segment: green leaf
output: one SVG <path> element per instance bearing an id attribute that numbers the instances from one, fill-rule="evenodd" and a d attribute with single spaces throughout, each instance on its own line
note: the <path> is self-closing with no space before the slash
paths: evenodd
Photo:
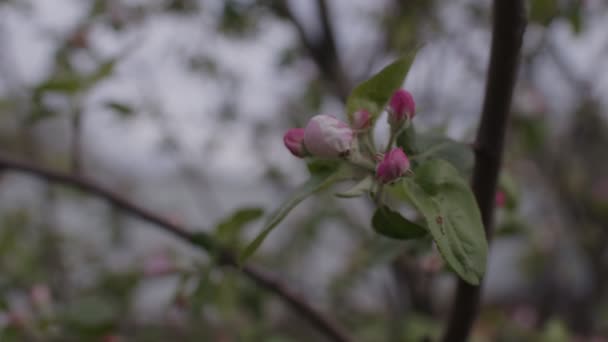
<path id="1" fill-rule="evenodd" d="M 133 108 L 130 106 L 126 104 L 118 102 L 112 101 L 108 101 L 104 103 L 104 106 L 112 110 L 124 118 L 131 117 L 134 113 Z"/>
<path id="2" fill-rule="evenodd" d="M 354 88 L 349 97 L 346 105 L 348 118 L 352 121 L 352 114 L 356 111 L 362 109 L 366 109 L 375 117 L 380 113 L 394 92 L 401 87 L 415 57 L 415 52 L 397 60 L 383 69 L 378 73 L 369 79 L 363 82 Z"/>
<path id="3" fill-rule="evenodd" d="M 114 70 L 116 63 L 116 59 L 111 59 L 99 65 L 98 69 L 94 73 L 87 77 L 85 83 L 87 87 L 91 86 L 100 81 L 106 78 L 112 74 Z"/>
<path id="4" fill-rule="evenodd" d="M 555 18 L 559 11 L 558 0 L 530 0 L 530 12 L 529 17 L 531 22 L 536 22 L 542 25 L 547 25 Z"/>
<path id="5" fill-rule="evenodd" d="M 49 79 L 42 83 L 35 89 L 34 93 L 53 92 L 66 93 L 70 94 L 75 93 L 80 90 L 83 85 L 80 78 L 74 74 L 69 74 L 71 75 L 60 76 Z"/>
<path id="6" fill-rule="evenodd" d="M 427 222 L 428 228 L 444 260 L 462 279 L 474 285 L 478 285 L 485 272 L 488 248 L 479 210 L 474 197 L 467 183 L 450 163 L 439 159 L 432 159 L 427 161 L 414 170 L 415 176 L 411 178 L 405 178 L 402 182 L 404 189 L 411 201 L 422 214 Z"/>
<path id="7" fill-rule="evenodd" d="M 567 17 L 572 27 L 574 33 L 578 35 L 582 32 L 583 26 L 583 21 L 582 4 L 578 2 L 572 5 L 567 12 Z"/>
<path id="8" fill-rule="evenodd" d="M 498 184 L 499 191 L 503 191 L 506 201 L 506 207 L 512 210 L 516 208 L 518 204 L 519 194 L 519 190 L 516 182 L 514 178 L 507 172 L 503 171 L 500 175 L 499 180 L 499 186 Z"/>
<path id="9" fill-rule="evenodd" d="M 294 192 L 269 218 L 265 224 L 261 232 L 245 249 L 241 254 L 239 260 L 241 264 L 255 252 L 268 235 L 286 216 L 292 209 L 305 199 L 315 193 L 324 189 L 337 181 L 348 178 L 350 172 L 344 168 L 322 167 L 321 164 L 308 165 L 311 172 L 311 177 Z"/>
<path id="10" fill-rule="evenodd" d="M 402 215 L 386 206 L 377 209 L 372 218 L 372 225 L 374 230 L 379 234 L 390 238 L 403 240 L 406 239 L 414 239 L 422 237 L 427 234 L 427 230 L 423 227 L 403 217 Z"/>
<path id="11" fill-rule="evenodd" d="M 417 152 L 412 159 L 417 163 L 424 163 L 426 160 L 438 158 L 449 162 L 458 170 L 461 176 L 468 178 L 472 173 L 474 158 L 472 148 L 468 145 L 434 133 L 416 134 L 415 141 L 414 152 Z M 413 138 L 402 134 L 397 138 L 397 145 L 401 147 L 406 151 L 411 150 Z"/>
<path id="12" fill-rule="evenodd" d="M 116 318 L 119 314 L 119 310 L 114 302 L 105 297 L 91 296 L 80 298 L 75 301 L 68 306 L 63 316 L 68 325 L 82 333 L 94 335 L 98 335 L 111 328 Z"/>
<path id="13" fill-rule="evenodd" d="M 263 214 L 263 210 L 259 208 L 242 208 L 237 210 L 231 215 L 220 222 L 215 228 L 215 233 L 220 242 L 228 244 L 233 244 L 238 243 L 238 239 L 243 228 L 248 224 L 260 218 Z"/>
<path id="14" fill-rule="evenodd" d="M 343 198 L 351 198 L 358 197 L 370 192 L 374 184 L 373 176 L 367 176 L 358 183 L 348 190 L 340 193 L 336 193 L 335 196 Z"/>

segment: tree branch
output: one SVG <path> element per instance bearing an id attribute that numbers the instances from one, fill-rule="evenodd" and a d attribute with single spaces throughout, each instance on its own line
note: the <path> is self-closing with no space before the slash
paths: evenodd
<path id="1" fill-rule="evenodd" d="M 525 4 L 523 0 L 493 0 L 493 15 L 494 19 L 491 50 L 485 94 L 480 124 L 475 145 L 475 163 L 473 171 L 472 186 L 481 214 L 488 241 L 491 241 L 495 192 L 502 159 L 504 141 L 509 115 L 512 96 L 516 78 L 523 35 L 526 26 L 525 9 Z M 443 341 L 455 342 L 466 341 L 478 311 L 480 296 L 480 287 L 470 285 L 463 281 L 459 280 Z"/>
<path id="2" fill-rule="evenodd" d="M 238 268 L 238 259 L 234 252 L 216 242 L 209 234 L 201 232 L 193 233 L 188 232 L 186 228 L 133 203 L 116 193 L 83 178 L 55 171 L 28 163 L 16 160 L 0 154 L 0 170 L 8 170 L 22 173 L 51 182 L 75 188 L 105 200 L 112 205 L 144 221 L 155 225 L 160 229 L 192 245 L 213 255 L 218 265 Z M 334 341 L 345 342 L 352 341 L 344 329 L 330 318 L 315 308 L 299 293 L 291 288 L 276 276 L 251 264 L 242 266 L 242 272 L 255 283 L 259 286 L 276 295 L 289 305 L 297 313 L 330 339 Z"/>
<path id="3" fill-rule="evenodd" d="M 297 31 L 302 44 L 320 71 L 334 93 L 339 97 L 341 101 L 345 102 L 349 94 L 351 87 L 349 79 L 343 68 L 338 55 L 333 28 L 331 24 L 331 14 L 326 0 L 317 0 L 317 5 L 320 17 L 322 29 L 322 37 L 318 40 L 311 39 L 300 22 L 289 7 L 286 1 L 275 1 L 271 7 L 280 16 L 288 20 L 293 24 Z"/>

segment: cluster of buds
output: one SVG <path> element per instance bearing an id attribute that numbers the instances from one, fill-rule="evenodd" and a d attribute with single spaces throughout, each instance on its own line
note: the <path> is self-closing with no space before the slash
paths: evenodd
<path id="1" fill-rule="evenodd" d="M 358 148 L 360 142 L 372 128 L 374 119 L 371 113 L 364 109 L 358 110 L 352 114 L 350 126 L 331 115 L 317 115 L 311 118 L 304 128 L 293 128 L 288 130 L 283 137 L 284 143 L 288 150 L 295 156 L 300 158 L 313 157 L 331 159 L 340 158 L 361 166 L 361 160 L 365 161 L 364 165 L 375 173 L 375 177 L 380 184 L 385 184 L 393 182 L 404 175 L 410 169 L 410 163 L 406 155 L 400 147 L 392 147 L 394 139 L 399 132 L 408 125 L 415 114 L 415 104 L 412 96 L 408 91 L 400 89 L 393 94 L 387 107 L 388 121 L 391 127 L 391 137 L 385 153 L 378 158 L 375 158 L 375 149 L 372 156 L 368 156 L 367 160 L 359 153 Z"/>

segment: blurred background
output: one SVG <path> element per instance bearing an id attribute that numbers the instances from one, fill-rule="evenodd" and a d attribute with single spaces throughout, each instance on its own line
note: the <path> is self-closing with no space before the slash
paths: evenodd
<path id="1" fill-rule="evenodd" d="M 417 102 L 416 130 L 443 134 L 467 144 L 473 141 L 482 100 L 491 32 L 490 1 L 354 0 L 277 1 L 273 0 L 0 0 L 0 154 L 94 181 L 194 232 L 206 231 L 238 250 L 261 229 L 260 211 L 271 212 L 308 175 L 304 164 L 286 151 L 281 140 L 285 129 L 304 125 L 311 116 L 321 113 L 342 116 L 343 102 L 353 86 L 403 54 L 419 51 L 405 84 Z M 608 161 L 606 157 L 608 105 L 608 3 L 603 0 L 528 0 L 529 25 L 526 32 L 497 206 L 498 213 L 480 317 L 474 328 L 472 341 L 608 341 Z M 217 269 L 206 255 L 93 196 L 15 172 L 0 173 L 0 341 L 321 341 L 325 338 L 281 302 L 232 269 Z M 455 276 L 445 270 L 436 251 L 411 243 L 396 243 L 375 235 L 369 226 L 373 207 L 366 199 L 337 199 L 329 192 L 302 203 L 273 233 L 251 260 L 277 273 L 318 308 L 336 318 L 360 341 L 418 341 L 439 336 L 451 301 Z"/>

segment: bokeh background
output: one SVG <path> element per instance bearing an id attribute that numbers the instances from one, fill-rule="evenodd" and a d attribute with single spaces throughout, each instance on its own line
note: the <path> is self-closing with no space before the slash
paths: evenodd
<path id="1" fill-rule="evenodd" d="M 287 128 L 304 125 L 311 116 L 321 113 L 342 115 L 344 101 L 351 88 L 399 56 L 417 51 L 417 56 L 404 85 L 417 100 L 417 131 L 440 133 L 467 144 L 473 141 L 483 94 L 489 50 L 491 17 L 489 1 L 355 0 L 278 1 L 272 0 L 1 0 L 0 5 L 0 153 L 95 182 L 193 231 L 208 231 L 237 249 L 253 239 L 264 219 L 225 227 L 235 213 L 269 213 L 307 176 L 306 166 L 284 148 L 281 137 Z M 606 156 L 608 99 L 608 3 L 603 0 L 528 0 L 529 19 L 515 92 L 500 190 L 507 200 L 499 200 L 495 239 L 492 245 L 481 313 L 473 331 L 473 341 L 606 341 L 608 337 L 608 160 Z M 0 341 L 320 341 L 325 338 L 271 294 L 260 289 L 236 270 L 216 268 L 208 256 L 93 196 L 15 172 L 0 173 Z M 439 336 L 451 301 L 456 276 L 445 270 L 435 250 L 380 238 L 369 228 L 373 205 L 366 199 L 337 199 L 329 192 L 305 201 L 273 232 L 251 261 L 272 270 L 321 310 L 333 316 L 361 341 L 416 341 Z"/>

